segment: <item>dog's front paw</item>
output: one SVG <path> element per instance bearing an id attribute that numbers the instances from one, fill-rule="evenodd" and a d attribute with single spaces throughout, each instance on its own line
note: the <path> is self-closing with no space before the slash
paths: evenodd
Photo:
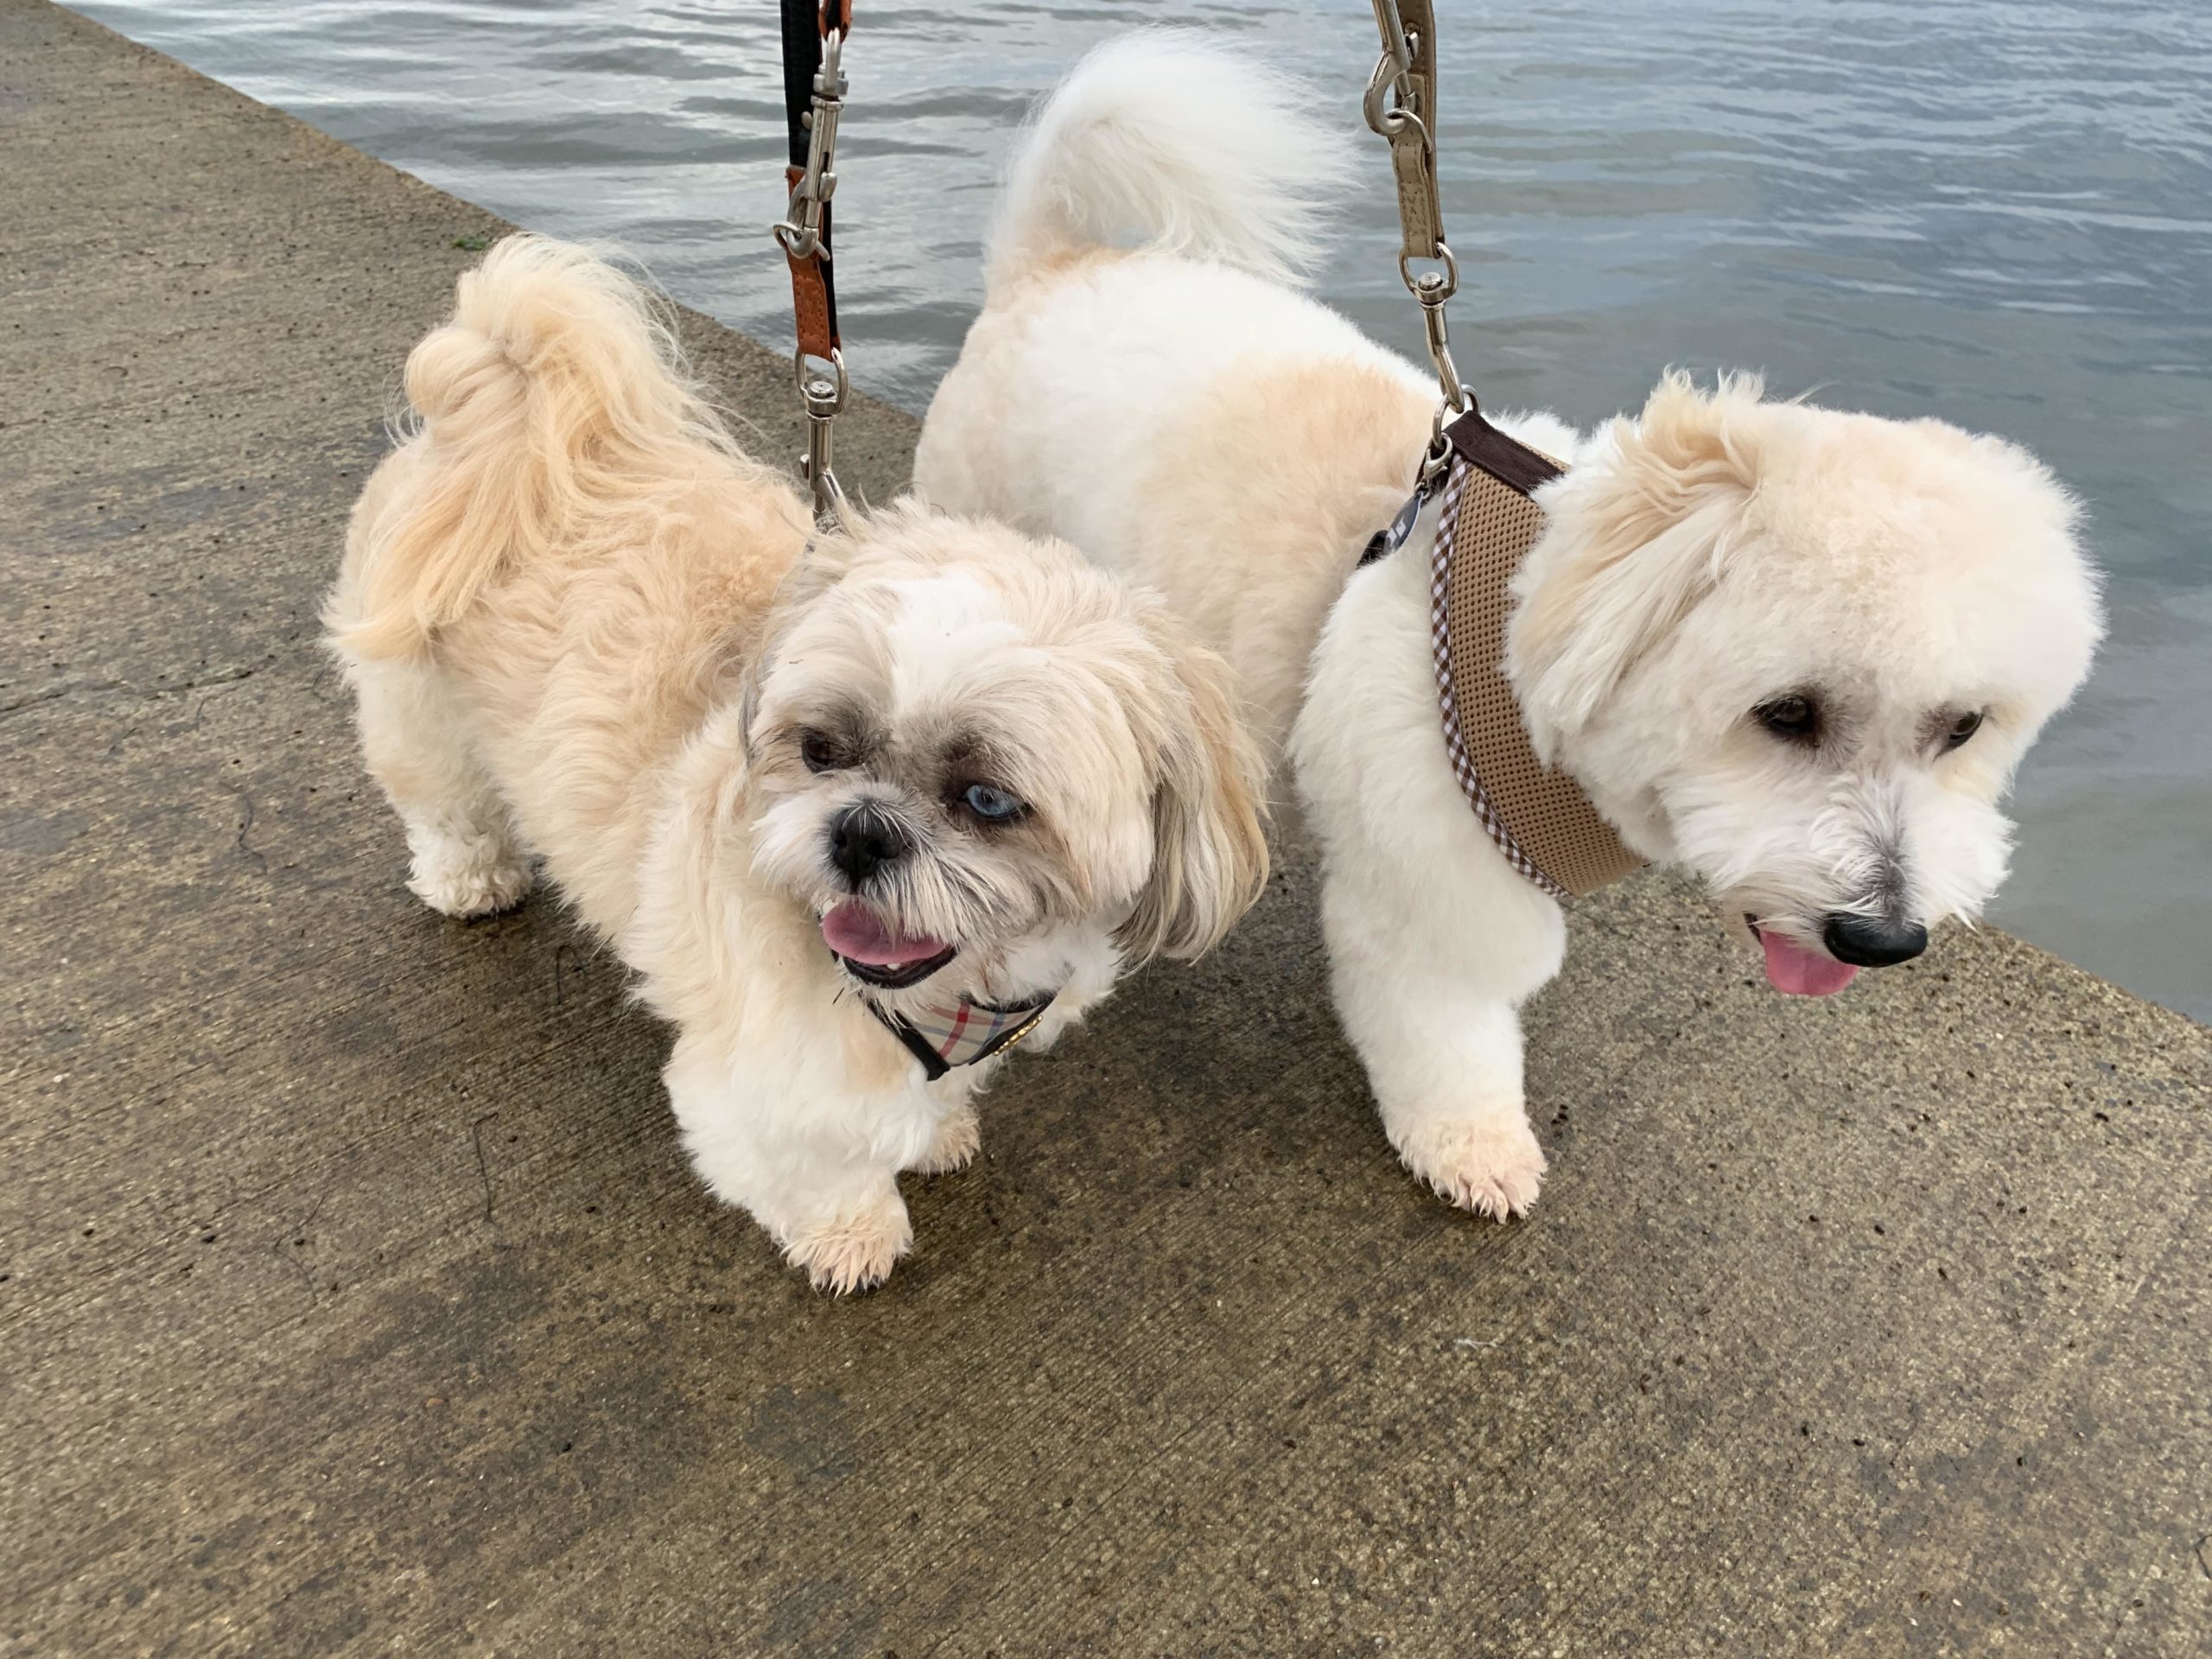
<path id="1" fill-rule="evenodd" d="M 872 1288 L 887 1278 L 896 1261 L 911 1249 L 912 1231 L 906 1206 L 894 1189 L 864 1206 L 796 1230 L 785 1245 L 788 1260 L 806 1271 L 815 1288 L 841 1294 Z"/>
<path id="2" fill-rule="evenodd" d="M 975 1107 L 963 1104 L 953 1109 L 939 1122 L 931 1144 L 910 1167 L 918 1173 L 930 1175 L 951 1173 L 965 1167 L 976 1157 L 980 1147 L 980 1128 Z"/>
<path id="3" fill-rule="evenodd" d="M 447 916 L 461 918 L 487 916 L 519 905 L 532 886 L 532 872 L 527 858 L 500 839 L 444 836 L 416 846 L 409 888 L 429 907 Z"/>
<path id="4" fill-rule="evenodd" d="M 1393 1139 L 1404 1165 L 1452 1205 L 1500 1220 L 1525 1214 L 1535 1201 L 1548 1161 L 1524 1115 L 1516 1111 L 1475 1119 L 1439 1119 L 1424 1123 Z"/>

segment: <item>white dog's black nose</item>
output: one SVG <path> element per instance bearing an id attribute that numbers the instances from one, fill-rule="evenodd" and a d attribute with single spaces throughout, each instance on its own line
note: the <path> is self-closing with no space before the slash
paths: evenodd
<path id="1" fill-rule="evenodd" d="M 1826 918 L 1822 936 L 1830 952 L 1838 961 L 1861 967 L 1886 967 L 1922 955 L 1929 940 L 1926 928 L 1918 923 L 1883 917 L 1837 913 Z"/>
<path id="2" fill-rule="evenodd" d="M 896 823 L 869 803 L 862 803 L 845 809 L 832 823 L 830 830 L 830 861 L 856 888 L 880 867 L 892 863 L 905 854 L 909 845 Z"/>

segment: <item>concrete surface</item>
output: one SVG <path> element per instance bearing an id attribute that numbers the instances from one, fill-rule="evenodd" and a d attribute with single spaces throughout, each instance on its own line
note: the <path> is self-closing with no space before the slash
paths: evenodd
<path id="1" fill-rule="evenodd" d="M 1427 1198 L 1393 1164 L 1327 1009 L 1304 857 L 1217 959 L 1142 978 L 1079 1041 L 1009 1068 L 971 1172 L 911 1186 L 921 1249 L 881 1294 L 822 1300 L 688 1178 L 656 1084 L 664 1034 L 622 1000 L 620 976 L 540 903 L 493 925 L 443 924 L 404 894 L 400 836 L 362 778 L 311 619 L 406 352 L 493 219 L 58 10 L 0 0 L 0 600 L 10 619 L 0 820 L 10 1001 L 0 1284 L 7 1391 L 0 1641 L 20 1654 L 858 1654 L 2203 1655 L 2212 1645 L 2210 1034 L 1998 935 L 1962 936 L 1831 1004 L 1784 1004 L 1683 891 L 1647 880 L 1582 906 L 1569 972 L 1534 1012 L 1530 1074 L 1556 1173 L 1529 1224 L 1484 1225 Z M 709 375 L 788 452 L 797 444 L 780 358 L 699 321 L 690 332 Z M 867 408 L 843 435 L 853 474 L 879 494 L 899 478 L 912 423 Z"/>

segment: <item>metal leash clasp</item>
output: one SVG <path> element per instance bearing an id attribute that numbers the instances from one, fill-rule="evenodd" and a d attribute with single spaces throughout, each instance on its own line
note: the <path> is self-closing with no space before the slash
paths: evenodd
<path id="1" fill-rule="evenodd" d="M 1412 83 L 1413 54 L 1395 0 L 1373 0 L 1379 29 L 1382 37 L 1382 51 L 1363 100 L 1363 112 L 1367 124 L 1378 136 L 1395 141 L 1408 119 L 1419 119 L 1410 112 L 1416 98 Z"/>
<path id="2" fill-rule="evenodd" d="M 834 26 L 823 31 L 820 62 L 813 79 L 810 104 L 801 118 L 809 132 L 805 164 L 791 193 L 786 218 L 772 227 L 772 233 L 793 264 L 795 286 L 803 262 L 813 260 L 829 346 L 826 357 L 807 350 L 809 332 L 802 307 L 800 343 L 793 356 L 793 373 L 806 421 L 805 448 L 800 459 L 801 474 L 810 487 L 817 523 L 849 523 L 849 501 L 834 472 L 834 420 L 847 402 L 849 383 L 845 362 L 838 346 L 825 269 L 832 253 L 823 237 L 827 210 L 838 182 L 835 162 L 838 123 L 849 83 L 841 66 L 844 29 Z"/>
<path id="3" fill-rule="evenodd" d="M 805 449 L 801 460 L 801 474 L 810 487 L 817 522 L 848 521 L 848 501 L 833 468 L 833 421 L 845 404 L 849 385 L 842 350 L 833 348 L 826 361 L 812 357 L 802 347 L 794 353 L 794 374 L 807 422 Z"/>
<path id="4" fill-rule="evenodd" d="M 1452 358 L 1444 307 L 1459 287 L 1457 260 L 1444 236 L 1437 184 L 1433 41 L 1424 59 L 1421 33 L 1404 23 L 1399 0 L 1373 0 L 1382 50 L 1363 99 L 1363 113 L 1370 129 L 1389 141 L 1397 200 L 1403 232 L 1399 265 L 1402 280 L 1421 308 L 1426 339 L 1442 399 L 1433 423 L 1432 440 L 1421 467 L 1422 482 L 1432 483 L 1449 460 L 1450 446 L 1443 433 L 1446 422 L 1473 403 Z M 1414 9 L 1433 31 L 1433 18 L 1425 0 Z M 1415 271 L 1416 260 L 1428 262 L 1430 268 Z"/>
<path id="5" fill-rule="evenodd" d="M 849 84 L 841 67 L 842 31 L 833 27 L 823 36 L 821 64 L 814 79 L 811 109 L 803 117 L 809 130 L 808 154 L 803 174 L 791 191 L 785 219 L 772 226 L 773 233 L 790 257 L 804 259 L 822 251 L 821 230 L 824 210 L 836 191 L 835 150 L 838 123 Z"/>

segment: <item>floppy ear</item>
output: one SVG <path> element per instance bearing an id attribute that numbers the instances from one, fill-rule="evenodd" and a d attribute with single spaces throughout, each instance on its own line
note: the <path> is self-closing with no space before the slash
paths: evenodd
<path id="1" fill-rule="evenodd" d="M 1547 524 L 1513 582 L 1514 608 L 1507 630 L 1504 660 L 1538 756 L 1549 764 L 1560 744 L 1584 727 L 1630 668 L 1672 631 L 1714 585 L 1732 553 L 1758 474 L 1761 385 L 1755 377 L 1722 377 L 1715 391 L 1705 393 L 1681 372 L 1669 372 L 1635 423 L 1617 417 L 1586 463 L 1540 494 Z"/>
<path id="2" fill-rule="evenodd" d="M 1160 954 L 1186 960 L 1202 955 L 1220 941 L 1263 890 L 1269 863 L 1263 828 L 1267 768 L 1236 707 L 1230 670 L 1218 656 L 1192 641 L 1161 605 L 1146 606 L 1141 620 L 1165 658 L 1166 682 L 1155 694 L 1157 753 L 1154 807 L 1154 854 L 1151 874 L 1132 914 L 1117 932 L 1118 941 L 1139 961 Z"/>
<path id="3" fill-rule="evenodd" d="M 745 665 L 739 683 L 739 742 L 748 768 L 757 761 L 753 729 L 759 716 L 764 679 L 780 639 L 780 629 L 764 633 L 750 661 Z"/>
<path id="4" fill-rule="evenodd" d="M 765 677 L 803 613 L 826 592 L 845 579 L 868 555 L 876 527 L 875 518 L 855 508 L 846 515 L 846 523 L 833 526 L 817 526 L 808 536 L 801 551 L 777 586 L 755 649 L 742 674 L 739 691 L 741 742 L 748 762 L 753 758 L 753 728 L 759 712 Z"/>

